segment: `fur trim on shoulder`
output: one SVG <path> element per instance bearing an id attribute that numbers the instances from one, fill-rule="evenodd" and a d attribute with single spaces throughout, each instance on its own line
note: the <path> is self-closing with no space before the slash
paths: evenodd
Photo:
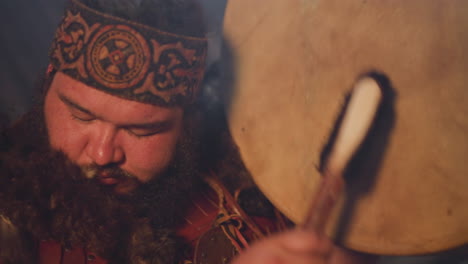
<path id="1" fill-rule="evenodd" d="M 0 259 L 4 264 L 13 263 L 22 263 L 26 264 L 30 263 L 34 263 L 33 256 L 32 252 L 34 251 L 32 246 L 30 240 L 25 237 L 11 221 L 4 216 L 0 215 Z"/>

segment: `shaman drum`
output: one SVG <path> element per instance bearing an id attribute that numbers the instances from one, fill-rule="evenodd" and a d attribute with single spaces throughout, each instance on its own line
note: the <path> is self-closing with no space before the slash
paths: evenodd
<path id="1" fill-rule="evenodd" d="M 327 231 L 339 243 L 349 248 L 369 253 L 406 255 L 436 252 L 468 243 L 468 1 L 420 0 L 366 1 L 314 0 L 231 0 L 227 6 L 224 29 L 231 60 L 233 79 L 228 106 L 230 129 L 246 165 L 259 187 L 276 207 L 296 223 L 303 221 L 311 200 L 316 192 L 320 177 L 319 169 L 331 142 L 348 94 L 357 77 L 369 71 L 377 71 L 385 75 L 376 75 L 384 91 L 384 101 L 370 134 L 348 167 L 346 175 L 348 184 L 340 209 L 334 213 Z"/>

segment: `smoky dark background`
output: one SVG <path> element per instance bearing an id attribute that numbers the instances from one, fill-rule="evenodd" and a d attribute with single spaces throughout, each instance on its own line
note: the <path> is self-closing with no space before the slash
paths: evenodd
<path id="1" fill-rule="evenodd" d="M 47 63 L 48 50 L 56 27 L 61 17 L 65 4 L 65 0 L 24 0 L 6 1 L 2 0 L 0 4 L 0 110 L 4 124 L 8 119 L 12 121 L 28 110 L 33 101 L 33 89 L 38 80 L 40 71 L 45 71 Z"/>
<path id="2" fill-rule="evenodd" d="M 41 77 L 47 68 L 48 60 L 48 51 L 56 28 L 62 16 L 66 0 L 0 0 L 0 128 L 7 125 L 18 118 L 30 108 L 34 102 L 36 88 Z M 227 0 L 198 0 L 204 8 L 206 24 L 208 31 L 209 48 L 207 62 L 208 68 L 215 67 L 220 59 L 222 44 L 222 23 Z M 468 264 L 467 254 L 467 246 L 448 252 L 425 256 L 401 257 L 383 257 L 378 264 Z"/>

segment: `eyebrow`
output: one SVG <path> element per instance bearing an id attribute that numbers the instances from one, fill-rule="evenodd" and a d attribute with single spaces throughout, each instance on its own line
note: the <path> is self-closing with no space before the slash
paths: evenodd
<path id="1" fill-rule="evenodd" d="M 170 126 L 173 122 L 173 120 L 166 120 L 162 121 L 156 121 L 152 123 L 138 124 L 132 124 L 121 126 L 123 127 L 133 129 L 156 129 L 163 128 L 167 126 Z"/>
<path id="2" fill-rule="evenodd" d="M 95 116 L 92 112 L 76 103 L 70 99 L 68 98 L 64 95 L 60 93 L 58 93 L 58 96 L 62 102 L 66 104 L 68 106 L 79 110 L 85 113 L 90 115 Z"/>

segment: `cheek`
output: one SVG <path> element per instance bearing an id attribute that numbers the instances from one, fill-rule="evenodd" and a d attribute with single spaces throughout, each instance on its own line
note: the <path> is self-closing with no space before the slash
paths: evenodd
<path id="1" fill-rule="evenodd" d="M 145 182 L 151 179 L 165 170 L 171 162 L 175 152 L 178 137 L 180 137 L 176 131 L 162 135 L 158 135 L 148 140 L 134 139 L 128 140 L 125 149 L 126 164 L 125 164 L 124 169 L 126 169 L 137 176 L 141 181 Z"/>
<path id="2" fill-rule="evenodd" d="M 77 162 L 82 144 L 79 143 L 84 138 L 79 136 L 80 134 L 79 128 L 75 125 L 69 114 L 67 109 L 49 95 L 45 99 L 44 111 L 49 140 L 50 144 L 53 149 L 62 151 L 73 161 Z"/>

